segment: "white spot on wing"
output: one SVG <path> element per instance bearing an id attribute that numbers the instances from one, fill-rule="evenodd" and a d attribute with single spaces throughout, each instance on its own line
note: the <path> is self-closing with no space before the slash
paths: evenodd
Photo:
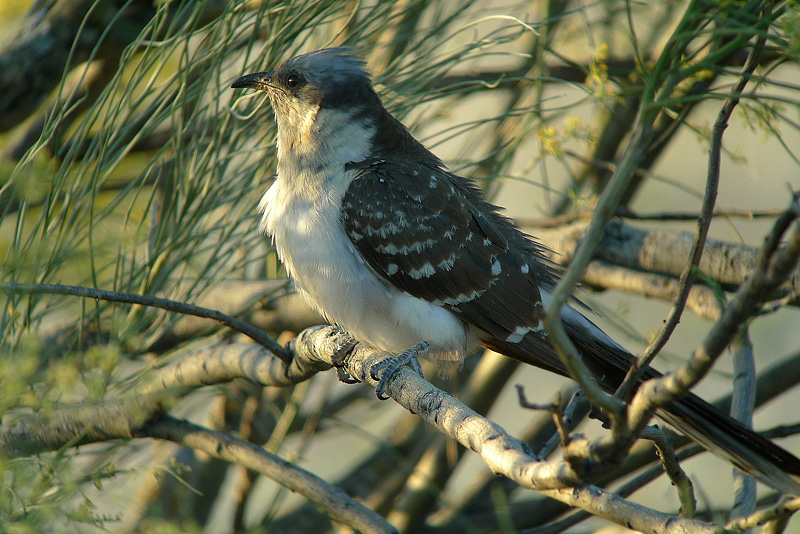
<path id="1" fill-rule="evenodd" d="M 517 326 L 514 331 L 505 340 L 510 343 L 519 343 L 528 333 L 533 332 L 541 332 L 543 329 L 543 322 L 540 320 L 536 327 L 529 327 Z"/>
<path id="2" fill-rule="evenodd" d="M 392 222 L 388 222 L 383 225 L 376 231 L 370 231 L 371 234 L 375 233 L 380 235 L 383 239 L 384 238 L 390 235 L 395 235 L 401 232 L 401 227 L 396 224 Z"/>
<path id="3" fill-rule="evenodd" d="M 409 276 L 414 279 L 418 279 L 425 278 L 429 277 L 433 275 L 437 272 L 435 268 L 428 261 L 419 269 L 413 269 L 409 271 Z"/>
<path id="4" fill-rule="evenodd" d="M 529 273 L 529 265 L 526 263 L 522 265 L 521 270 L 522 273 L 525 274 Z"/>
<path id="5" fill-rule="evenodd" d="M 443 270 L 448 271 L 453 267 L 457 258 L 456 254 L 451 254 L 449 257 L 439 263 L 437 267 Z"/>
<path id="6" fill-rule="evenodd" d="M 392 243 L 387 243 L 379 245 L 376 248 L 378 252 L 385 254 L 396 255 L 394 254 L 408 255 L 412 252 L 420 252 L 428 248 L 430 248 L 436 245 L 436 241 L 432 239 L 427 239 L 429 240 L 414 243 L 409 246 L 403 245 L 401 248 Z"/>
<path id="7" fill-rule="evenodd" d="M 436 241 L 432 239 L 430 239 L 420 242 L 416 242 L 411 245 L 410 249 L 416 252 L 420 252 L 427 248 L 435 246 Z"/>
<path id="8" fill-rule="evenodd" d="M 498 276 L 502 271 L 502 267 L 499 261 L 494 257 L 492 261 L 491 268 L 491 274 L 494 276 Z"/>
<path id="9" fill-rule="evenodd" d="M 483 291 L 474 291 L 469 294 L 461 294 L 453 298 L 448 298 L 443 301 L 444 304 L 452 305 L 456 305 L 465 303 L 471 301 L 480 296 L 485 292 Z"/>
<path id="10" fill-rule="evenodd" d="M 391 243 L 376 246 L 378 252 L 380 253 L 394 255 L 398 253 L 399 249 L 395 245 Z"/>
<path id="11" fill-rule="evenodd" d="M 399 268 L 397 264 L 391 263 L 387 265 L 387 267 L 386 271 L 387 275 L 391 276 L 395 274 L 399 271 Z"/>

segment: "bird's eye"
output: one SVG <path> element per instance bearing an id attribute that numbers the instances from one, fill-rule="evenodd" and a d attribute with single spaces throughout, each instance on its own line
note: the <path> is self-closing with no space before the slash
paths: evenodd
<path id="1" fill-rule="evenodd" d="M 293 89 L 298 87 L 303 84 L 303 79 L 300 75 L 296 74 L 291 74 L 286 78 L 286 83 L 288 87 Z"/>

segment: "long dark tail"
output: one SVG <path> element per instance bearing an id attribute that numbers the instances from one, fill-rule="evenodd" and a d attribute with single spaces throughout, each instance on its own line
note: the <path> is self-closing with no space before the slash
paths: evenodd
<path id="1" fill-rule="evenodd" d="M 785 494 L 800 495 L 800 459 L 771 441 L 755 433 L 695 395 L 691 394 L 678 401 L 670 404 L 657 412 L 658 416 L 694 440 L 713 453 L 728 460 L 741 470 Z"/>
<path id="2" fill-rule="evenodd" d="M 691 393 L 657 411 L 658 416 L 684 434 L 688 436 L 716 455 L 729 461 L 739 469 L 781 492 L 792 495 L 800 495 L 800 459 L 771 441 L 755 433 L 702 399 Z M 570 315 L 564 319 L 565 327 L 580 350 L 584 361 L 593 372 L 598 382 L 609 392 L 615 391 L 622 382 L 634 357 L 575 310 L 571 308 Z M 566 376 L 566 370 L 552 347 L 545 338 L 528 335 L 518 343 L 511 343 L 495 339 L 484 339 L 484 345 L 517 360 Z M 648 368 L 645 379 L 661 376 L 657 371 Z"/>

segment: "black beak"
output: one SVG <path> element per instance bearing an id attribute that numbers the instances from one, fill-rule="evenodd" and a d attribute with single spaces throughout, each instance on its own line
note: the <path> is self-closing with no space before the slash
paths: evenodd
<path id="1" fill-rule="evenodd" d="M 273 86 L 271 82 L 272 74 L 271 70 L 266 72 L 252 73 L 241 77 L 237 79 L 231 84 L 230 88 L 250 88 L 262 90 L 267 90 Z"/>

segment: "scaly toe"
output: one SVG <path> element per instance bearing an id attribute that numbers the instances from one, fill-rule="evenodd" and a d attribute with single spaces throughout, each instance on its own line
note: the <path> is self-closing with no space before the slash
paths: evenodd
<path id="1" fill-rule="evenodd" d="M 378 381 L 376 388 L 376 395 L 381 401 L 390 398 L 385 394 L 390 381 L 398 370 L 404 365 L 409 365 L 419 376 L 424 378 L 418 357 L 426 352 L 429 348 L 429 343 L 424 340 L 413 347 L 396 356 L 388 356 L 370 367 L 370 374 L 373 379 Z"/>
<path id="2" fill-rule="evenodd" d="M 345 335 L 345 339 L 341 341 L 339 345 L 334 352 L 331 358 L 332 363 L 336 370 L 339 381 L 346 384 L 353 384 L 360 383 L 360 381 L 345 371 L 344 366 L 344 361 L 352 352 L 358 342 L 349 333 L 342 331 Z"/>

